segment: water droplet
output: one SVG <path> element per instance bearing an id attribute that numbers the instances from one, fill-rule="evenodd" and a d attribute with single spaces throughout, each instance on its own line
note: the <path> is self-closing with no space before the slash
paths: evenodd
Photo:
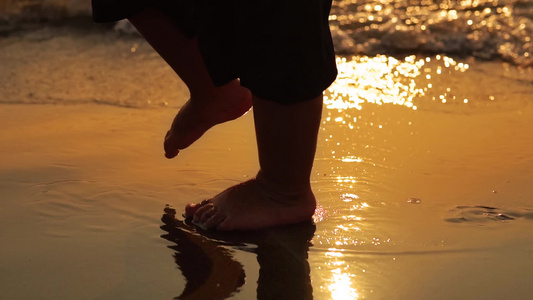
<path id="1" fill-rule="evenodd" d="M 421 199 L 417 198 L 409 198 L 407 201 L 408 203 L 413 204 L 419 204 L 421 203 Z"/>

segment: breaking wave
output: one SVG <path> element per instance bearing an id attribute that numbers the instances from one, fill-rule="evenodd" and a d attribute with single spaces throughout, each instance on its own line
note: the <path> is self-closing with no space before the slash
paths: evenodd
<path id="1" fill-rule="evenodd" d="M 402 0 L 398 1 L 384 0 L 343 0 L 334 2 L 330 18 L 330 22 L 336 50 L 340 54 L 363 54 L 368 55 L 400 53 L 426 53 L 430 54 L 441 53 L 455 55 L 473 56 L 480 59 L 489 60 L 500 59 L 521 66 L 533 66 L 533 0 Z"/>

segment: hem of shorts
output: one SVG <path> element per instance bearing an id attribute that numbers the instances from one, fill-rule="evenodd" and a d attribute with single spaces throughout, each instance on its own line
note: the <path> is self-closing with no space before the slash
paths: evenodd
<path id="1" fill-rule="evenodd" d="M 335 67 L 335 70 L 322 78 L 321 82 L 325 82 L 317 87 L 305 93 L 301 93 L 297 95 L 293 96 L 285 95 L 286 94 L 272 93 L 264 92 L 255 88 L 254 87 L 241 82 L 241 85 L 249 89 L 253 95 L 272 102 L 285 105 L 290 105 L 305 102 L 310 100 L 318 96 L 324 92 L 336 79 L 338 73 Z"/>
<path id="2" fill-rule="evenodd" d="M 132 14 L 119 17 L 106 18 L 95 16 L 95 14 L 93 14 L 92 18 L 95 23 L 111 23 L 120 21 L 126 19 L 135 14 L 136 13 L 132 13 Z"/>
<path id="3" fill-rule="evenodd" d="M 98 13 L 98 11 L 104 10 L 102 9 L 97 8 L 93 1 L 92 6 L 92 18 L 95 23 L 108 23 L 117 22 L 128 18 L 142 11 L 147 6 L 141 5 L 129 11 L 122 13 L 116 14 L 112 14 Z"/>

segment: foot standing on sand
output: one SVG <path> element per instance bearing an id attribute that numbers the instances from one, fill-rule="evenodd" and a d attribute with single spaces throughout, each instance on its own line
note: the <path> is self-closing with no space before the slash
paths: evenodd
<path id="1" fill-rule="evenodd" d="M 165 157 L 172 158 L 199 138 L 212 126 L 238 118 L 253 107 L 260 168 L 255 178 L 227 189 L 210 199 L 185 206 L 186 214 L 205 227 L 223 230 L 248 230 L 301 222 L 311 218 L 316 207 L 316 201 L 311 189 L 310 180 L 322 110 L 322 93 L 336 78 L 335 58 L 328 23 L 331 0 L 291 1 L 278 0 L 258 1 L 226 0 L 206 4 L 199 1 L 175 1 L 165 0 L 153 1 L 93 0 L 93 15 L 96 22 L 105 22 L 128 18 L 137 29 L 186 84 L 192 97 L 178 112 L 164 140 Z"/>

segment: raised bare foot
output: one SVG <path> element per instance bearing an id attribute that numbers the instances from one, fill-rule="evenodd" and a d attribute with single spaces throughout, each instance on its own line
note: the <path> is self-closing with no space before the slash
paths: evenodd
<path id="1" fill-rule="evenodd" d="M 256 178 L 232 187 L 212 198 L 197 204 L 188 204 L 185 209 L 187 216 L 193 216 L 193 222 L 206 229 L 215 228 L 222 231 L 235 230 L 252 230 L 297 223 L 310 220 L 314 213 L 316 206 L 316 200 L 309 186 L 297 192 L 285 193 L 279 193 L 263 181 Z"/>
<path id="2" fill-rule="evenodd" d="M 165 155 L 168 158 L 173 158 L 178 154 L 180 149 L 183 149 L 189 146 L 199 138 L 209 129 L 215 125 L 235 119 L 249 111 L 252 106 L 252 97 L 250 91 L 240 85 L 239 81 L 235 80 L 225 85 L 217 88 L 202 95 L 191 95 L 191 99 L 182 107 L 175 117 L 170 129 L 166 134 L 164 143 Z"/>

